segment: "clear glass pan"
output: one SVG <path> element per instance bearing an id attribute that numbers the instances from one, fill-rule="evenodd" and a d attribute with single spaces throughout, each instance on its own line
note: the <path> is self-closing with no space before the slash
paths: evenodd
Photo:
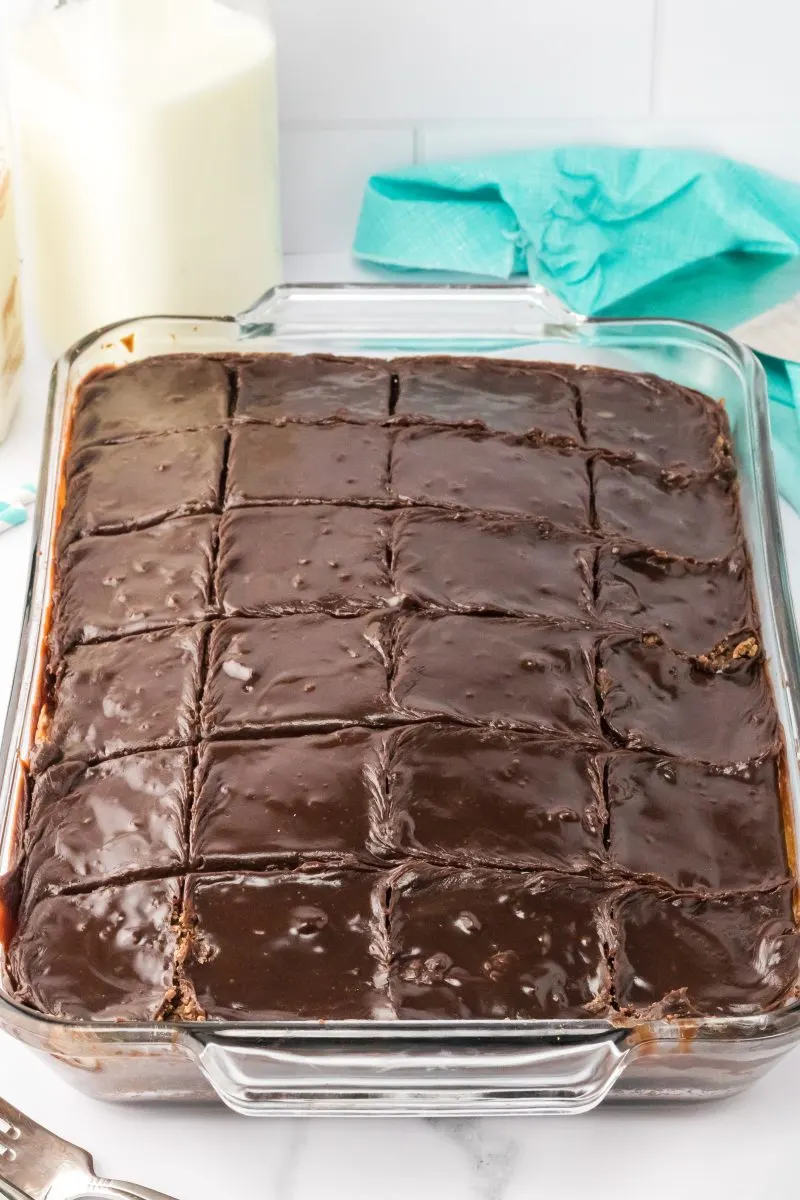
<path id="1" fill-rule="evenodd" d="M 644 1101 L 713 1098 L 740 1091 L 800 1040 L 800 1003 L 749 1017 L 664 1021 L 618 1026 L 602 1021 L 225 1024 L 102 1025 L 61 1021 L 35 1014 L 14 1002 L 5 977 L 0 978 L 0 1024 L 68 1073 L 74 1085 L 101 1098 L 121 1100 L 181 1100 L 220 1097 L 241 1114 L 409 1114 L 570 1113 L 587 1111 L 605 1099 Z M 734 340 L 702 327 L 670 320 L 586 320 L 569 312 L 538 287 L 347 286 L 277 288 L 236 319 L 142 318 L 87 337 L 58 362 L 52 378 L 30 584 L 12 697 L 3 740 L 3 775 L 0 799 L 0 868 L 10 873 L 17 859 L 24 769 L 34 734 L 51 590 L 53 533 L 57 516 L 62 461 L 75 389 L 95 367 L 176 352 L 322 351 L 345 354 L 464 353 L 609 365 L 658 374 L 724 399 L 731 419 L 766 650 L 787 748 L 791 830 L 799 828 L 800 778 L 798 767 L 798 642 L 791 606 L 771 457 L 765 379 L 754 356 Z"/>

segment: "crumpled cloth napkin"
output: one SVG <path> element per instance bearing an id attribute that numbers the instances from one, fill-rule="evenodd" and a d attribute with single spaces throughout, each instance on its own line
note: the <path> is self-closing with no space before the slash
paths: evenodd
<path id="1" fill-rule="evenodd" d="M 468 161 L 426 165 L 373 176 L 367 184 L 354 245 L 357 257 L 383 266 L 455 272 L 503 279 L 522 274 L 545 286 L 574 311 L 588 315 L 673 316 L 731 329 L 800 290 L 800 185 L 711 153 L 679 150 L 572 146 L 474 158 Z M 776 467 L 781 494 L 800 512 L 800 367 L 790 361 L 763 357 L 769 380 Z"/>

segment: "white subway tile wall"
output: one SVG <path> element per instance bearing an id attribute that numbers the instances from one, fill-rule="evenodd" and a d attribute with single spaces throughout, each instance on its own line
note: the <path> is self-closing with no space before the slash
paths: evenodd
<path id="1" fill-rule="evenodd" d="M 800 43 L 800 5 L 794 0 L 659 0 L 655 53 L 654 98 L 658 111 L 668 116 L 696 118 L 715 117 L 733 118 L 758 117 L 767 121 L 777 116 L 797 117 L 800 112 L 800 73 L 797 68 L 797 56 Z"/>
<path id="2" fill-rule="evenodd" d="M 284 249 L 286 253 L 323 253 L 343 249 L 350 244 L 365 181 L 375 171 L 406 165 L 414 159 L 414 132 L 412 128 L 363 129 L 341 128 L 303 128 L 285 126 L 282 132 L 281 147 L 281 176 Z"/>
<path id="3" fill-rule="evenodd" d="M 645 116 L 650 105 L 654 0 L 561 0 L 557 5 L 538 0 L 272 0 L 271 7 L 279 44 L 283 114 L 286 121 L 424 122 L 428 120 L 514 119 L 520 117 Z"/>
<path id="4" fill-rule="evenodd" d="M 656 113 L 640 120 L 596 120 L 535 121 L 473 125 L 427 124 L 418 133 L 417 144 L 420 157 L 431 161 L 483 153 L 496 153 L 534 146 L 551 146 L 570 143 L 690 147 L 723 153 L 771 171 L 800 180 L 800 101 L 795 110 L 798 115 L 794 121 L 778 115 L 772 119 L 735 119 L 711 118 L 691 119 L 665 118 Z"/>
<path id="5" fill-rule="evenodd" d="M 419 161 L 573 141 L 692 146 L 713 149 L 800 180 L 800 2 L 794 0 L 469 0 L 271 0 L 279 47 L 285 246 L 290 253 L 341 253 L 351 246 L 363 185 L 371 172 Z"/>

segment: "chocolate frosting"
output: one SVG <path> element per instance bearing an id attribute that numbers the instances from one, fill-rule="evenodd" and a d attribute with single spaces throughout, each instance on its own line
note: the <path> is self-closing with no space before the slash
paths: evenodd
<path id="1" fill-rule="evenodd" d="M 43 767 L 55 757 L 89 760 L 128 751 L 175 746 L 193 737 L 196 731 L 196 714 L 200 685 L 200 669 L 204 630 L 199 626 L 137 636 L 100 644 L 76 647 L 64 661 L 55 696 L 55 710 L 47 736 L 38 753 L 38 761 Z"/>
<path id="2" fill-rule="evenodd" d="M 391 366 L 398 378 L 398 399 L 394 415 L 401 421 L 425 420 L 453 424 L 475 423 L 493 431 L 522 434 L 535 433 L 574 442 L 580 437 L 577 415 L 576 389 L 554 371 L 532 370 L 530 364 L 480 358 L 454 360 L 448 357 L 432 356 L 418 359 L 394 359 Z"/>
<path id="3" fill-rule="evenodd" d="M 636 890 L 623 898 L 615 911 L 619 942 L 616 953 L 615 994 L 621 1009 L 657 1016 L 672 1014 L 748 1014 L 773 1006 L 796 978 L 800 951 L 800 935 L 794 922 L 790 887 L 774 892 L 713 898 L 690 896 L 666 896 L 649 889 Z"/>
<path id="4" fill-rule="evenodd" d="M 419 428 L 399 430 L 394 443 L 391 467 L 391 487 L 401 501 L 461 509 L 478 509 L 529 516 L 569 528 L 589 529 L 590 524 L 590 485 L 585 461 L 580 454 L 548 446 L 537 446 L 519 440 L 497 436 L 492 437 L 465 430 L 435 430 Z"/>
<path id="5" fill-rule="evenodd" d="M 72 432 L 73 446 L 82 447 L 92 443 L 114 441 L 149 434 L 171 433 L 224 424 L 228 414 L 229 376 L 223 364 L 207 357 L 186 355 L 147 359 L 118 369 L 102 369 L 91 376 L 81 389 Z"/>
<path id="6" fill-rule="evenodd" d="M 202 710 L 202 732 L 205 737 L 263 731 L 288 724 L 341 725 L 377 719 L 388 712 L 387 671 L 377 640 L 380 631 L 371 618 L 332 619 L 317 614 L 252 620 L 231 618 L 216 624 L 210 637 L 207 678 Z"/>
<path id="7" fill-rule="evenodd" d="M 574 884 L 546 886 L 514 873 L 471 871 L 422 871 L 398 878 L 391 892 L 392 962 L 389 987 L 397 1016 L 406 1019 L 466 1018 L 519 1020 L 594 1015 L 600 1017 L 609 1010 L 609 980 L 604 943 L 608 923 L 603 911 L 601 894 L 589 885 Z"/>
<path id="8" fill-rule="evenodd" d="M 595 549 L 587 541 L 554 533 L 549 527 L 530 521 L 489 518 L 473 514 L 420 509 L 403 513 L 395 520 L 392 548 L 392 570 L 399 592 L 413 601 L 453 610 L 497 612 L 576 622 L 585 621 L 592 609 L 592 572 Z"/>
<path id="9" fill-rule="evenodd" d="M 580 392 L 582 422 L 587 444 L 594 448 L 602 448 L 623 456 L 633 455 L 649 460 L 660 467 L 670 467 L 674 470 L 707 470 L 723 461 L 728 446 L 727 423 L 722 409 L 709 398 L 654 377 L 588 367 L 578 369 L 575 376 Z"/>
<path id="10" fill-rule="evenodd" d="M 660 379 L 562 365 L 435 357 L 389 361 L 272 354 L 221 357 L 173 356 L 95 374 L 78 393 L 54 563 L 54 603 L 17 883 L 21 902 L 8 966 L 18 997 L 43 1013 L 89 1020 L 456 1018 L 638 1018 L 757 1011 L 783 1003 L 797 985 L 800 933 L 791 912 L 792 833 L 784 827 L 784 747 L 765 666 L 723 410 L 715 402 Z"/>
<path id="11" fill-rule="evenodd" d="M 227 504 L 232 506 L 268 502 L 298 503 L 312 501 L 331 501 L 339 503 L 388 503 L 388 466 L 391 436 L 388 430 L 368 426 L 355 428 L 349 424 L 315 426 L 292 424 L 280 426 L 249 424 L 235 427 L 232 433 L 228 478 Z"/>
<path id="12" fill-rule="evenodd" d="M 648 633 L 654 633 L 676 649 L 697 655 L 710 652 L 717 644 L 733 635 L 752 628 L 755 623 L 744 556 L 737 556 L 721 563 L 699 564 L 643 551 L 617 552 L 605 549 L 600 551 L 597 569 L 597 612 L 600 618 L 634 627 Z"/>
<path id="13" fill-rule="evenodd" d="M 16 936 L 10 952 L 10 965 L 22 1000 L 56 1017 L 125 1022 L 150 1021 L 162 1016 L 172 997 L 177 945 L 176 915 L 179 908 L 181 889 L 177 880 L 160 880 L 99 889 L 85 894 L 56 896 L 42 899 L 27 916 Z"/>
<path id="14" fill-rule="evenodd" d="M 727 482 L 715 478 L 671 483 L 658 473 L 649 473 L 598 460 L 593 467 L 594 489 L 597 523 L 602 534 L 611 539 L 626 540 L 672 555 L 704 560 L 726 559 L 741 544 L 734 495 Z"/>
<path id="15" fill-rule="evenodd" d="M 210 514 L 173 520 L 113 537 L 88 537 L 73 543 L 62 557 L 59 567 L 59 587 L 55 641 L 57 652 L 64 653 L 75 644 L 198 621 L 211 612 L 213 543 L 219 518 Z"/>
<path id="16" fill-rule="evenodd" d="M 608 759 L 607 790 L 609 813 L 609 851 L 612 864 L 624 873 L 657 879 L 678 890 L 734 891 L 749 888 L 770 888 L 790 880 L 780 801 L 779 763 L 774 756 L 742 768 L 740 774 L 663 757 L 640 754 L 617 754 Z"/>
<path id="17" fill-rule="evenodd" d="M 189 879 L 188 913 L 198 929 L 183 971 L 200 1010 L 209 1019 L 291 1020 L 320 1017 L 354 1020 L 391 1015 L 385 992 L 386 957 L 379 889 L 370 873 L 356 873 L 204 876 Z"/>
<path id="18" fill-rule="evenodd" d="M 274 421 L 289 420 L 316 422 L 333 419 L 364 421 L 384 421 L 389 415 L 391 373 L 388 364 L 367 359 L 298 355 L 264 354 L 238 367 L 237 418 Z"/>
<path id="19" fill-rule="evenodd" d="M 218 573 L 219 600 L 225 612 L 232 615 L 325 611 L 339 616 L 360 613 L 392 602 L 393 594 L 388 567 L 391 517 L 380 510 L 338 507 L 327 505 L 305 505 L 297 506 L 233 509 L 224 514 L 221 522 Z"/>
<path id="20" fill-rule="evenodd" d="M 143 438 L 116 444 L 91 447 L 73 454 L 68 467 L 67 497 L 59 531 L 59 545 L 65 546 L 76 537 L 91 533 L 117 533 L 133 527 L 151 524 L 166 517 L 211 511 L 219 505 L 226 433 L 220 429 Z"/>
<path id="21" fill-rule="evenodd" d="M 64 763 L 54 766 L 37 780 L 26 832 L 26 890 L 29 898 L 69 888 L 86 887 L 147 872 L 180 873 L 187 859 L 184 831 L 189 805 L 189 755 L 186 749 L 127 755 L 87 769 L 80 763 Z"/>
<path id="22" fill-rule="evenodd" d="M 634 749 L 650 749 L 720 765 L 746 763 L 774 750 L 777 742 L 777 718 L 769 699 L 768 684 L 760 657 L 736 659 L 719 671 L 684 658 L 664 647 L 636 641 L 613 640 L 601 647 L 599 658 L 603 717 L 611 731 L 625 744 Z"/>
<path id="23" fill-rule="evenodd" d="M 541 628 L 528 621 L 460 616 L 436 617 L 410 617 L 402 622 L 398 636 L 392 698 L 399 711 L 414 717 L 442 717 L 499 726 L 528 728 L 586 739 L 601 738 L 594 689 L 594 640 L 588 633 Z"/>
<path id="24" fill-rule="evenodd" d="M 191 858 L 196 864 L 217 869 L 244 867 L 300 857 L 318 861 L 330 858 L 368 858 L 372 810 L 381 806 L 379 736 L 360 729 L 346 729 L 325 735 L 277 738 L 264 742 L 240 741 L 205 744 L 199 755 L 191 829 Z"/>
<path id="25" fill-rule="evenodd" d="M 586 750 L 573 744 L 540 742 L 516 733 L 425 724 L 388 735 L 388 802 L 382 836 L 388 852 L 395 857 L 416 856 L 434 861 L 507 867 L 552 868 L 573 871 L 587 870 L 604 860 L 603 831 L 605 818 L 600 770 Z"/>

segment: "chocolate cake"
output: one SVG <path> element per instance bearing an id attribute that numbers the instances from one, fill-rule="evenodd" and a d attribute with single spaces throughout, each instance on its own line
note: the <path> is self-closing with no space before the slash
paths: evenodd
<path id="1" fill-rule="evenodd" d="M 384 360 L 269 354 L 245 357 L 170 356 L 95 374 L 77 394 L 56 545 L 49 653 L 25 821 L 18 921 L 8 963 L 20 1000 L 46 1014 L 88 1020 L 635 1019 L 753 1012 L 782 1003 L 797 978 L 800 937 L 792 909 L 793 871 L 784 823 L 782 738 L 765 664 L 725 413 L 717 402 L 662 379 L 594 368 L 443 356 Z"/>

